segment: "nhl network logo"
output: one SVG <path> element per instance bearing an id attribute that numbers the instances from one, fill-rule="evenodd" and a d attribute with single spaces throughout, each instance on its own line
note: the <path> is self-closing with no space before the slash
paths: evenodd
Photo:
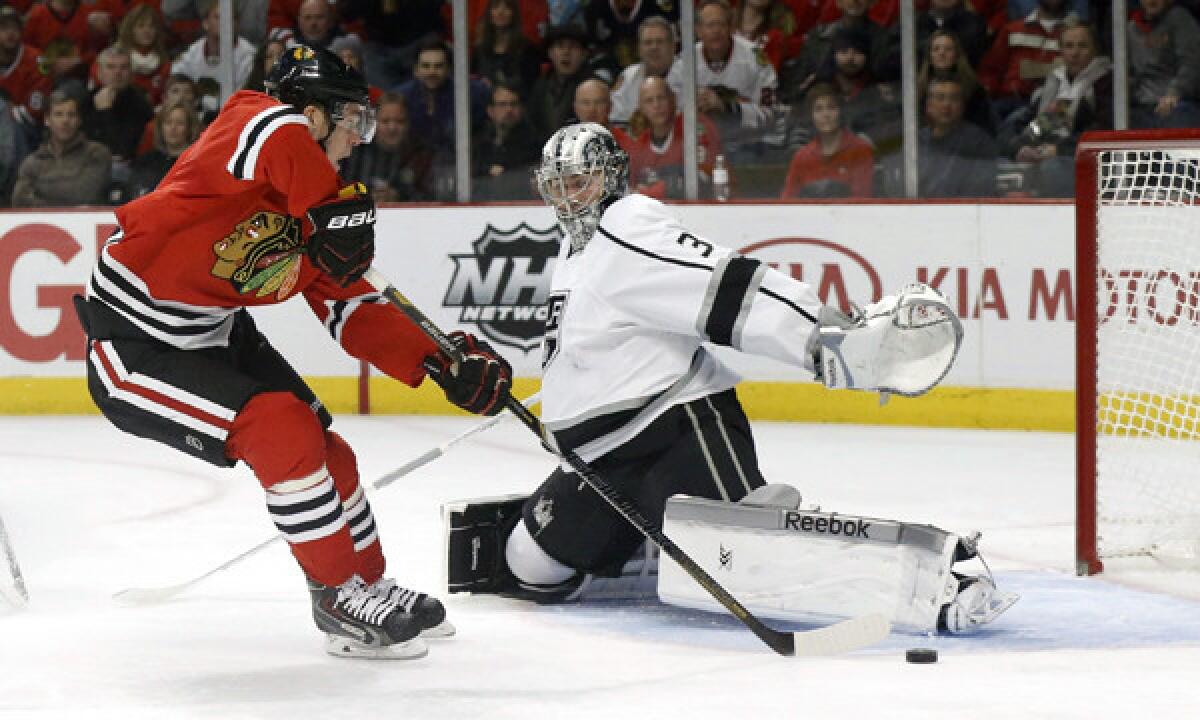
<path id="1" fill-rule="evenodd" d="M 460 307 L 460 324 L 475 324 L 490 341 L 529 352 L 540 345 L 547 317 L 546 300 L 562 236 L 558 225 L 546 230 L 538 230 L 523 223 L 510 230 L 501 230 L 489 224 L 481 236 L 472 243 L 474 254 L 451 254 L 455 269 L 443 303 L 444 307 Z"/>

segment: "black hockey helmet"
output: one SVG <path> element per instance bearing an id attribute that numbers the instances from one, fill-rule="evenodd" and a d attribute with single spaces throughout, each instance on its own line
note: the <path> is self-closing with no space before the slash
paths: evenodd
<path id="1" fill-rule="evenodd" d="M 267 95 L 300 109 L 313 105 L 323 108 L 335 125 L 345 120 L 345 104 L 357 104 L 361 109 L 355 129 L 365 142 L 370 142 L 375 130 L 375 114 L 370 102 L 366 80 L 357 70 L 347 65 L 335 54 L 323 48 L 304 45 L 297 45 L 283 52 L 263 82 Z"/>

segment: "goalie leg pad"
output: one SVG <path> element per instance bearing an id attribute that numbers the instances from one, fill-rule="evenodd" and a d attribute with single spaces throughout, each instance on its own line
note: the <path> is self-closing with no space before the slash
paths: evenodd
<path id="1" fill-rule="evenodd" d="M 528 496 L 519 494 L 461 501 L 444 505 L 442 509 L 445 533 L 446 585 L 448 593 L 474 592 L 497 593 L 513 582 L 505 558 L 505 548 L 508 536 L 521 518 L 522 507 Z"/>
<path id="2" fill-rule="evenodd" d="M 992 620 L 1015 601 L 1014 595 L 982 591 L 995 588 L 989 577 L 967 578 L 951 571 L 957 557 L 974 554 L 973 541 L 969 553 L 963 553 L 963 538 L 935 527 L 874 518 L 802 510 L 783 504 L 730 503 L 678 496 L 668 502 L 663 531 L 756 614 L 795 622 L 881 613 L 896 626 L 911 632 L 962 631 Z M 658 589 L 660 599 L 667 603 L 707 610 L 721 609 L 679 566 L 668 560 L 660 566 Z"/>

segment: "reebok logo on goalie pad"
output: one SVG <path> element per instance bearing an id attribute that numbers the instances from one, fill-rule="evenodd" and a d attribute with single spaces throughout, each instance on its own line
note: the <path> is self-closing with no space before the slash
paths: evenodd
<path id="1" fill-rule="evenodd" d="M 850 519 L 842 519 L 837 516 L 811 515 L 793 511 L 785 512 L 783 529 L 816 534 L 835 535 L 865 539 L 872 539 L 868 532 L 872 524 L 860 518 Z"/>

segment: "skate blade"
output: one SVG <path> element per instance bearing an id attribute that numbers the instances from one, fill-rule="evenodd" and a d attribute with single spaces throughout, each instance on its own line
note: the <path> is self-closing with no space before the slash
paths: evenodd
<path id="1" fill-rule="evenodd" d="M 438 639 L 450 637 L 456 635 L 456 627 L 447 620 L 443 620 L 440 624 L 431 628 L 426 628 L 420 632 L 420 637 L 425 638 Z"/>
<path id="2" fill-rule="evenodd" d="M 385 646 L 368 646 L 349 638 L 335 635 L 327 635 L 325 649 L 328 654 L 338 657 L 359 658 L 387 660 L 405 660 L 423 657 L 428 654 L 428 646 L 419 638 L 414 638 L 408 641 Z"/>

